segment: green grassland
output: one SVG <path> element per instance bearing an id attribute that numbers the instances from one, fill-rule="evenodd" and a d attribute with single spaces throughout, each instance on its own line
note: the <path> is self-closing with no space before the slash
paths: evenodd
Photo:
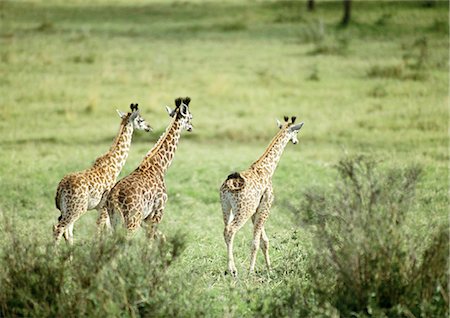
<path id="1" fill-rule="evenodd" d="M 280 277 L 285 275 L 286 257 L 291 251 L 293 233 L 300 236 L 301 249 L 312 249 L 308 231 L 300 228 L 288 206 L 297 202 L 307 188 L 330 185 L 336 177 L 334 166 L 346 153 L 364 153 L 374 157 L 387 167 L 403 167 L 413 164 L 421 165 L 425 171 L 418 185 L 416 211 L 409 221 L 411 233 L 421 233 L 427 242 L 430 238 L 426 232 L 430 226 L 448 222 L 448 2 L 440 1 L 428 9 L 421 2 L 353 1 L 352 23 L 346 28 L 339 26 L 342 13 L 341 2 L 317 2 L 316 12 L 307 12 L 305 3 L 298 1 L 92 1 L 1 1 L 0 9 L 0 212 L 12 219 L 17 232 L 46 241 L 53 239 L 51 229 L 59 214 L 54 205 L 56 185 L 66 173 L 84 169 L 109 148 L 120 123 L 115 108 L 126 111 L 130 102 L 138 102 L 143 116 L 155 129 L 151 134 L 136 132 L 128 160 L 120 176 L 125 176 L 136 167 L 170 121 L 163 106 L 172 104 L 177 96 L 191 96 L 194 132 L 183 134 L 173 163 L 166 176 L 169 200 L 160 228 L 169 237 L 181 232 L 186 234 L 186 249 L 168 271 L 175 281 L 181 281 L 203 306 L 197 313 L 209 316 L 253 316 L 242 294 L 251 289 L 257 297 L 283 288 Z M 300 144 L 287 146 L 273 179 L 276 200 L 266 227 L 272 246 L 271 253 L 274 270 L 269 276 L 264 270 L 262 255 L 258 255 L 257 266 L 260 272 L 252 277 L 247 276 L 252 227 L 246 224 L 235 239 L 235 256 L 240 277 L 236 282 L 224 275 L 226 256 L 218 188 L 229 173 L 246 168 L 261 155 L 277 129 L 275 119 L 296 115 L 305 124 L 299 135 Z M 96 211 L 90 211 L 75 224 L 76 245 L 95 235 Z M 188 309 L 197 306 L 188 298 L 181 300 Z"/>

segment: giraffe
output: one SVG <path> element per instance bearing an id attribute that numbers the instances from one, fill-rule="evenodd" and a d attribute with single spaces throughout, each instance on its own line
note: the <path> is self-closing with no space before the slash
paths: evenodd
<path id="1" fill-rule="evenodd" d="M 164 178 L 165 174 L 172 162 L 182 130 L 192 131 L 192 116 L 189 110 L 190 97 L 183 98 L 177 98 L 175 101 L 176 108 L 173 110 L 166 106 L 169 116 L 173 118 L 170 124 L 154 146 L 146 155 L 140 165 L 129 175 L 120 180 L 111 190 L 108 195 L 106 201 L 106 207 L 114 229 L 120 222 L 124 225 L 130 234 L 134 233 L 142 224 L 145 227 L 148 237 L 153 238 L 160 233 L 157 229 L 157 225 L 161 222 L 168 197 Z"/>
<path id="2" fill-rule="evenodd" d="M 118 176 L 127 158 L 130 147 L 134 129 L 140 130 L 144 130 L 148 132 L 152 130 L 151 126 L 142 118 L 139 112 L 138 104 L 130 104 L 131 112 L 127 113 L 123 113 L 117 110 L 121 120 L 119 131 L 112 145 L 107 153 L 97 158 L 92 167 L 80 172 L 77 172 L 66 175 L 60 182 L 58 186 L 55 199 L 56 207 L 61 213 L 58 219 L 58 223 L 53 227 L 53 232 L 56 243 L 60 240 L 62 236 L 71 244 L 73 244 L 73 230 L 74 224 L 87 210 L 97 209 L 99 216 L 97 222 L 98 227 L 101 228 L 107 221 L 108 216 L 104 207 L 102 197 L 107 197 L 103 194 L 109 191 L 115 183 Z"/>
<path id="3" fill-rule="evenodd" d="M 233 250 L 233 241 L 236 233 L 246 222 L 251 217 L 253 224 L 253 240 L 251 248 L 250 263 L 250 274 L 254 271 L 258 247 L 260 246 L 263 252 L 267 268 L 270 272 L 269 244 L 269 240 L 264 228 L 264 225 L 270 213 L 270 209 L 274 198 L 272 186 L 272 177 L 285 147 L 290 140 L 294 145 L 298 143 L 297 135 L 304 122 L 294 125 L 296 117 L 291 117 L 291 122 L 289 122 L 289 117 L 285 116 L 285 122 L 283 125 L 277 120 L 279 131 L 270 143 L 268 147 L 261 157 L 250 166 L 250 168 L 240 173 L 236 172 L 229 175 L 220 188 L 220 196 L 223 215 L 224 227 L 224 237 L 227 248 L 228 260 L 228 272 L 235 277 L 238 275 L 234 261 Z"/>

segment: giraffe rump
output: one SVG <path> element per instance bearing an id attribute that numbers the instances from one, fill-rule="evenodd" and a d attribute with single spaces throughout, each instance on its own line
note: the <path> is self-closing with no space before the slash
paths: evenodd
<path id="1" fill-rule="evenodd" d="M 240 190 L 244 187 L 245 183 L 245 181 L 243 177 L 238 172 L 234 172 L 228 176 L 224 184 L 230 191 L 236 191 Z"/>

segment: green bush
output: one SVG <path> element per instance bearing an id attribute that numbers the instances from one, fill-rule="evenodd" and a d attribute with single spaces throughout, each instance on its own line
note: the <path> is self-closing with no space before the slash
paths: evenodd
<path id="1" fill-rule="evenodd" d="M 293 245 L 293 252 L 287 257 L 286 266 L 296 274 L 285 276 L 280 286 L 285 286 L 264 297 L 272 299 L 255 309 L 265 316 L 328 316 L 425 317 L 448 317 L 448 226 L 444 224 L 435 229 L 426 229 L 426 239 L 417 239 L 407 221 L 412 212 L 416 185 L 422 170 L 416 166 L 403 169 L 381 169 L 375 161 L 363 156 L 342 159 L 337 166 L 339 178 L 330 190 L 312 189 L 306 192 L 299 207 L 292 208 L 299 223 L 311 232 L 314 247 L 307 251 L 306 261 L 301 261 L 293 255 L 306 255 L 303 251 Z"/>
<path id="2" fill-rule="evenodd" d="M 15 234 L 13 227 L 7 227 L 3 237 L 4 245 L 0 260 L 0 284 L 2 288 L 0 295 L 0 316 L 52 317 L 109 316 L 137 316 L 144 311 L 154 316 L 171 316 L 176 315 L 169 298 L 161 296 L 169 294 L 174 295 L 182 289 L 181 285 L 173 282 L 167 275 L 167 270 L 184 249 L 184 237 L 178 234 L 166 242 L 156 241 L 150 244 L 148 241 L 128 240 L 122 235 L 100 239 L 71 247 L 60 245 L 55 247 L 53 242 L 46 242 Z"/>

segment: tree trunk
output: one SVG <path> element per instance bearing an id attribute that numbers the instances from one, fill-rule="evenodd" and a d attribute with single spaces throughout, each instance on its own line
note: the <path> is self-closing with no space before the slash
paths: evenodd
<path id="1" fill-rule="evenodd" d="M 434 0 L 428 0 L 424 1 L 424 6 L 428 8 L 434 7 L 436 5 L 436 1 Z"/>
<path id="2" fill-rule="evenodd" d="M 351 15 L 351 0 L 343 0 L 344 8 L 344 13 L 343 18 L 341 22 L 341 25 L 346 26 L 349 24 Z"/>
<path id="3" fill-rule="evenodd" d="M 307 3 L 308 12 L 309 11 L 314 11 L 315 7 L 315 3 L 314 0 L 308 0 Z"/>

